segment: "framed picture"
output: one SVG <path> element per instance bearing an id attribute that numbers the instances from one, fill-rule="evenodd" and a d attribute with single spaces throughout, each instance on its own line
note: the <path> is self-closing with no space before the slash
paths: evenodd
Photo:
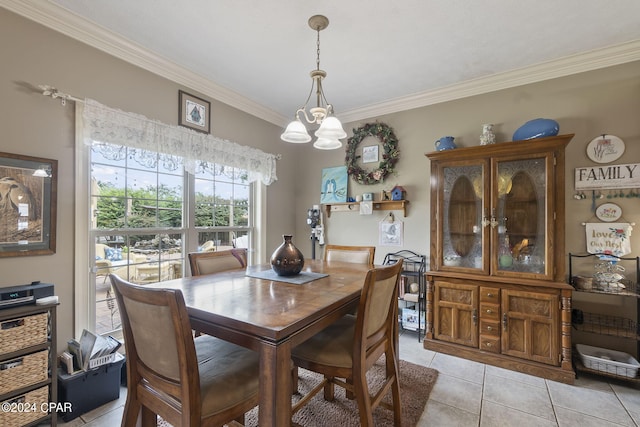
<path id="1" fill-rule="evenodd" d="M 320 203 L 326 203 L 347 202 L 347 186 L 348 178 L 346 166 L 337 166 L 339 167 L 322 168 L 321 187 L 321 199 Z"/>
<path id="2" fill-rule="evenodd" d="M 210 134 L 210 102 L 207 101 L 189 94 L 183 91 L 179 91 L 179 125 L 184 126 L 203 133 Z"/>
<path id="3" fill-rule="evenodd" d="M 586 151 L 588 158 L 597 163 L 609 163 L 614 161 L 621 157 L 625 150 L 625 144 L 618 136 L 604 134 L 594 139 L 587 145 Z"/>
<path id="4" fill-rule="evenodd" d="M 369 146 L 363 147 L 362 158 L 362 163 L 371 163 L 378 162 L 379 157 L 378 152 L 379 154 L 379 147 L 376 145 L 372 145 L 374 146 Z"/>
<path id="5" fill-rule="evenodd" d="M 379 246 L 403 246 L 403 221 L 389 221 L 387 218 L 379 222 Z"/>
<path id="6" fill-rule="evenodd" d="M 5 153 L 0 153 L 0 257 L 24 256 L 52 254 L 56 252 L 56 215 L 57 193 L 57 160 L 48 159 Z"/>

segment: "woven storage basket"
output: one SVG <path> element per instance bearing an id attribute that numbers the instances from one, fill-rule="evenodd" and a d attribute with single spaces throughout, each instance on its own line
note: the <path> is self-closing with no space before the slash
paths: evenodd
<path id="1" fill-rule="evenodd" d="M 47 342 L 48 334 L 48 313 L 42 313 L 4 321 L 0 323 L 0 356 L 9 353 Z"/>
<path id="2" fill-rule="evenodd" d="M 43 381 L 48 380 L 48 350 L 44 350 L 39 352 L 30 354 L 9 360 L 0 362 L 0 395 Z"/>
<path id="3" fill-rule="evenodd" d="M 0 411 L 0 426 L 5 427 L 20 427 L 42 418 L 48 415 L 46 411 L 48 408 L 47 404 L 49 395 L 48 385 L 5 401 L 0 405 L 7 405 L 8 411 Z M 43 413 L 42 409 L 46 410 Z"/>

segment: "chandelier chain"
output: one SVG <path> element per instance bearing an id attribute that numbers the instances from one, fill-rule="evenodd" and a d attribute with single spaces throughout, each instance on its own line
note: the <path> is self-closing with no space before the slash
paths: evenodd
<path id="1" fill-rule="evenodd" d="M 317 70 L 320 70 L 320 29 L 318 29 L 317 32 L 317 58 L 316 60 Z"/>

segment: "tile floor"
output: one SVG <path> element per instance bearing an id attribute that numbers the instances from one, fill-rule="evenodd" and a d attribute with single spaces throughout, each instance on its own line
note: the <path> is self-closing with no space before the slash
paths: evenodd
<path id="1" fill-rule="evenodd" d="M 550 426 L 571 427 L 640 426 L 640 390 L 627 383 L 609 383 L 601 378 L 581 375 L 574 385 L 568 385 L 425 350 L 418 341 L 415 334 L 407 332 L 400 336 L 400 359 L 438 369 L 439 375 L 418 427 L 495 426 L 541 427 Z M 58 424 L 64 427 L 119 427 L 126 391 L 123 387 L 120 399 L 109 403 L 70 422 Z"/>

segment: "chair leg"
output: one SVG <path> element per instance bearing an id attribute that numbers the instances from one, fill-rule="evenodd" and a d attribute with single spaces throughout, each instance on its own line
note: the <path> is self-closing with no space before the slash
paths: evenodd
<path id="1" fill-rule="evenodd" d="M 135 427 L 136 425 L 141 406 L 139 402 L 132 399 L 127 399 L 125 405 L 124 412 L 121 424 L 121 427 Z"/>
<path id="2" fill-rule="evenodd" d="M 296 366 L 293 366 L 292 369 L 291 373 L 292 377 L 292 394 L 294 394 L 298 392 L 299 378 L 299 373 L 298 369 L 300 369 Z"/>
<path id="3" fill-rule="evenodd" d="M 372 412 L 371 399 L 368 386 L 365 375 L 354 375 L 353 381 L 355 394 L 359 412 L 361 427 L 374 427 Z"/>
<path id="4" fill-rule="evenodd" d="M 345 397 L 350 400 L 351 400 L 355 399 L 355 395 L 354 392 L 346 388 L 345 389 Z M 352 386 L 352 390 L 353 388 L 353 378 L 346 378 L 346 382 Z"/>
<path id="5" fill-rule="evenodd" d="M 335 391 L 333 381 L 332 383 L 333 378 L 324 376 L 327 380 L 326 384 L 324 386 L 324 399 L 327 401 L 334 401 L 335 397 Z"/>
<path id="6" fill-rule="evenodd" d="M 156 427 L 157 425 L 157 415 L 148 408 L 144 406 L 142 406 L 142 416 L 141 427 Z"/>
<path id="7" fill-rule="evenodd" d="M 395 380 L 391 387 L 393 405 L 394 421 L 394 426 L 399 427 L 402 425 L 401 402 L 400 398 L 399 375 L 399 369 L 394 351 L 390 351 L 386 353 L 386 367 L 387 377 L 394 375 Z"/>

